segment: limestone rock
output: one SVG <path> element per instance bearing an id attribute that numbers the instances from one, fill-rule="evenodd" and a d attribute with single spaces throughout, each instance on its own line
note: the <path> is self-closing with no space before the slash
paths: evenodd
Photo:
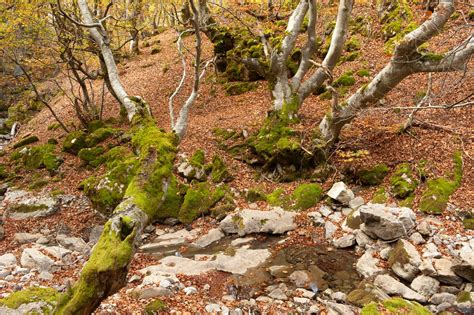
<path id="1" fill-rule="evenodd" d="M 392 241 L 407 236 L 409 232 L 415 225 L 416 216 L 411 209 L 403 207 L 399 208 L 389 207 L 382 204 L 370 204 L 359 207 L 361 221 L 364 223 L 360 229 L 373 238 L 379 238 L 386 241 Z"/>
<path id="2" fill-rule="evenodd" d="M 453 263 L 450 259 L 446 258 L 441 258 L 439 259 L 433 259 L 433 264 L 435 271 L 436 269 L 436 274 L 435 278 L 441 282 L 450 285 L 458 286 L 462 283 L 462 279 L 457 276 L 453 271 L 452 269 L 453 267 Z"/>
<path id="3" fill-rule="evenodd" d="M 409 281 L 413 280 L 415 276 L 419 273 L 419 267 L 422 262 L 421 258 L 415 246 L 406 240 L 400 239 L 395 246 L 391 252 L 389 258 L 389 263 L 394 273 L 400 277 L 404 279 Z"/>
<path id="4" fill-rule="evenodd" d="M 331 239 L 333 235 L 337 230 L 337 226 L 335 224 L 328 220 L 325 224 L 325 238 L 327 239 Z"/>
<path id="5" fill-rule="evenodd" d="M 22 266 L 31 269 L 35 268 L 44 271 L 48 271 L 54 263 L 52 259 L 42 253 L 38 249 L 32 248 L 28 248 L 23 250 L 20 261 Z"/>
<path id="6" fill-rule="evenodd" d="M 415 300 L 419 302 L 426 302 L 427 300 L 425 297 L 409 288 L 389 275 L 378 275 L 375 279 L 374 284 L 383 290 L 390 295 L 399 295 L 409 300 Z"/>
<path id="7" fill-rule="evenodd" d="M 474 249 L 469 244 L 465 244 L 459 252 L 459 258 L 455 262 L 452 269 L 457 275 L 467 280 L 472 283 L 474 283 Z"/>
<path id="8" fill-rule="evenodd" d="M 356 239 L 356 238 L 354 235 L 350 234 L 343 236 L 335 240 L 334 241 L 334 245 L 338 248 L 346 248 L 355 245 Z"/>
<path id="9" fill-rule="evenodd" d="M 374 251 L 372 250 L 367 250 L 358 260 L 356 265 L 356 269 L 359 273 L 360 274 L 366 278 L 370 277 L 377 274 L 384 272 L 385 270 L 377 266 L 378 261 L 379 260 L 374 257 L 373 258 Z"/>
<path id="10" fill-rule="evenodd" d="M 439 287 L 439 281 L 431 277 L 426 276 L 424 275 L 420 275 L 413 280 L 410 286 L 412 289 L 426 297 L 428 297 L 434 294 L 438 291 Z"/>
<path id="11" fill-rule="evenodd" d="M 189 231 L 185 229 L 181 229 L 173 233 L 164 234 L 156 238 L 152 243 L 146 244 L 140 247 L 141 250 L 147 251 L 151 251 L 162 248 L 182 245 L 183 244 L 191 240 L 197 236 L 199 231 L 200 230 L 196 229 Z"/>
<path id="12" fill-rule="evenodd" d="M 39 239 L 43 237 L 43 235 L 39 233 L 32 234 L 30 233 L 15 233 L 14 237 L 17 242 L 21 244 L 37 242 L 36 241 Z"/>
<path id="13" fill-rule="evenodd" d="M 17 264 L 17 260 L 15 256 L 13 254 L 9 253 L 5 254 L 0 256 L 0 267 L 3 267 L 14 266 Z"/>
<path id="14" fill-rule="evenodd" d="M 293 282 L 297 288 L 304 288 L 308 287 L 311 281 L 311 278 L 309 272 L 302 270 L 297 270 L 299 271 L 295 271 L 289 276 L 289 280 Z"/>
<path id="15" fill-rule="evenodd" d="M 215 229 L 208 230 L 210 231 L 206 234 L 202 236 L 192 243 L 194 246 L 201 247 L 206 247 L 211 244 L 219 240 L 225 236 L 223 232 L 219 229 L 217 228 L 213 228 Z"/>
<path id="16" fill-rule="evenodd" d="M 327 193 L 327 195 L 333 199 L 338 201 L 344 205 L 349 205 L 349 202 L 355 197 L 353 192 L 342 182 L 336 182 L 332 187 Z"/>
<path id="17" fill-rule="evenodd" d="M 439 304 L 446 303 L 453 304 L 456 300 L 456 296 L 453 294 L 445 292 L 441 292 L 443 293 L 438 293 L 433 295 L 430 299 L 429 302 L 436 305 L 441 305 Z"/>
<path id="18" fill-rule="evenodd" d="M 236 233 L 241 236 L 253 233 L 264 233 L 281 234 L 294 229 L 297 227 L 295 220 L 297 213 L 285 211 L 280 208 L 274 208 L 268 211 L 263 211 L 247 209 L 241 211 L 237 213 L 228 215 L 220 224 L 220 229 L 227 234 L 231 234 Z"/>
<path id="19" fill-rule="evenodd" d="M 66 235 L 62 234 L 58 234 L 56 238 L 56 239 L 59 244 L 65 248 L 82 253 L 87 251 L 89 248 L 85 241 L 81 238 L 73 237 L 69 237 Z"/>
<path id="20" fill-rule="evenodd" d="M 172 295 L 172 291 L 169 289 L 161 287 L 149 287 L 151 288 L 138 289 L 137 295 L 138 294 L 138 299 L 148 299 L 163 296 L 168 296 Z"/>
<path id="21" fill-rule="evenodd" d="M 49 197 L 50 196 L 35 195 L 26 191 L 8 189 L 5 195 L 3 202 L 4 207 L 7 209 L 8 217 L 14 220 L 20 220 L 24 219 L 42 217 L 50 215 L 57 211 L 59 208 L 59 203 L 57 199 Z"/>

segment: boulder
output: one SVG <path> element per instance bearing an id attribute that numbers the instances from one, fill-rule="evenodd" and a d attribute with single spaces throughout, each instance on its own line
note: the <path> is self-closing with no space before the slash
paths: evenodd
<path id="1" fill-rule="evenodd" d="M 220 224 L 219 228 L 227 234 L 231 234 L 236 233 L 240 236 L 242 236 L 253 233 L 264 233 L 281 234 L 294 229 L 297 227 L 295 220 L 297 213 L 285 211 L 280 208 L 274 208 L 271 210 L 265 211 L 246 209 L 234 214 L 229 214 Z"/>
<path id="2" fill-rule="evenodd" d="M 459 276 L 467 280 L 472 283 L 474 283 L 474 249 L 469 244 L 465 244 L 459 252 L 459 258 L 455 260 L 452 270 Z"/>
<path id="3" fill-rule="evenodd" d="M 333 199 L 338 201 L 342 204 L 345 205 L 349 205 L 350 201 L 355 197 L 353 192 L 342 182 L 336 182 L 327 193 L 328 196 Z"/>
<path id="4" fill-rule="evenodd" d="M 388 260 L 393 272 L 400 277 L 404 279 L 409 281 L 413 280 L 415 276 L 419 273 L 419 267 L 422 262 L 421 258 L 415 246 L 406 240 L 400 239 L 390 253 Z"/>
<path id="5" fill-rule="evenodd" d="M 428 297 L 434 294 L 438 291 L 440 285 L 439 281 L 431 277 L 423 275 L 420 275 L 414 279 L 410 285 L 412 289 L 426 297 Z"/>
<path id="6" fill-rule="evenodd" d="M 435 278 L 441 282 L 450 285 L 458 286 L 462 283 L 462 279 L 455 274 L 452 269 L 453 267 L 453 262 L 449 259 L 445 257 L 443 258 L 437 259 L 433 259 L 433 265 L 436 272 Z"/>
<path id="7" fill-rule="evenodd" d="M 361 222 L 362 220 L 361 230 L 373 238 L 379 238 L 386 241 L 393 241 L 403 237 L 407 237 L 410 230 L 414 228 L 416 217 L 414 213 L 411 209 L 403 207 L 399 208 L 391 207 L 381 204 L 369 204 L 359 207 Z"/>
<path id="8" fill-rule="evenodd" d="M 375 279 L 374 284 L 390 295 L 398 295 L 403 297 L 409 300 L 415 300 L 419 302 L 427 302 L 427 298 L 420 294 L 409 288 L 394 278 L 388 275 L 378 275 Z"/>
<path id="9" fill-rule="evenodd" d="M 31 234 L 33 233 L 15 233 L 14 237 L 17 242 L 21 244 L 36 242 L 39 239 L 43 237 L 43 235 L 39 233 Z"/>
<path id="10" fill-rule="evenodd" d="M 441 293 L 437 293 L 432 296 L 429 301 L 429 302 L 433 304 L 438 305 L 445 303 L 453 304 L 456 300 L 457 299 L 456 295 L 447 292 L 443 292 Z"/>
<path id="11" fill-rule="evenodd" d="M 359 273 L 360 274 L 366 278 L 385 272 L 386 271 L 382 268 L 378 267 L 378 263 L 379 261 L 377 258 L 373 257 L 374 251 L 372 250 L 367 250 L 359 259 L 356 264 L 356 269 Z"/>
<path id="12" fill-rule="evenodd" d="M 35 268 L 44 271 L 48 271 L 54 263 L 52 259 L 42 253 L 38 249 L 32 248 L 28 248 L 23 250 L 20 261 L 22 266 L 31 269 Z"/>
<path id="13" fill-rule="evenodd" d="M 35 195 L 27 191 L 8 189 L 3 200 L 3 205 L 6 210 L 7 208 L 8 217 L 14 220 L 18 220 L 48 216 L 56 212 L 59 208 L 59 203 L 57 199 L 42 195 Z"/>
<path id="14" fill-rule="evenodd" d="M 0 267 L 3 267 L 14 266 L 17 264 L 17 260 L 15 256 L 13 254 L 9 253 L 5 254 L 0 256 Z"/>
<path id="15" fill-rule="evenodd" d="M 72 237 L 68 237 L 67 235 L 62 234 L 58 234 L 56 238 L 57 242 L 62 246 L 67 249 L 83 253 L 90 249 L 89 248 L 85 241 L 81 238 Z"/>

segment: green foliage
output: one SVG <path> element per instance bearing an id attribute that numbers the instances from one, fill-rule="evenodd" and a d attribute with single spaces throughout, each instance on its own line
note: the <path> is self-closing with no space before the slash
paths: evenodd
<path id="1" fill-rule="evenodd" d="M 27 137 L 14 144 L 13 148 L 19 148 L 26 145 L 34 143 L 39 141 L 38 137 L 33 135 L 28 137 Z"/>
<path id="2" fill-rule="evenodd" d="M 67 135 L 63 143 L 63 151 L 66 152 L 76 155 L 77 155 L 80 150 L 86 147 L 87 147 L 86 140 L 86 133 L 82 131 L 73 131 Z"/>
<path id="3" fill-rule="evenodd" d="M 105 128 L 106 126 L 105 122 L 102 120 L 93 120 L 87 123 L 87 130 L 89 133 L 93 133 L 95 131 L 100 128 Z"/>
<path id="4" fill-rule="evenodd" d="M 293 200 L 294 204 L 294 208 L 298 210 L 305 210 L 314 206 L 320 201 L 323 191 L 321 187 L 317 184 L 313 183 L 307 184 L 302 184 L 296 188 L 292 195 L 291 199 Z"/>
<path id="5" fill-rule="evenodd" d="M 356 176 L 360 182 L 364 185 L 377 185 L 381 183 L 387 174 L 389 170 L 386 164 L 378 164 L 371 168 L 359 170 L 356 175 Z"/>
<path id="6" fill-rule="evenodd" d="M 0 180 L 3 180 L 9 177 L 8 172 L 5 165 L 1 164 L 0 165 Z"/>
<path id="7" fill-rule="evenodd" d="M 457 302 L 460 303 L 469 302 L 471 301 L 472 303 L 471 297 L 471 293 L 467 291 L 460 291 L 457 296 Z"/>
<path id="8" fill-rule="evenodd" d="M 22 304 L 26 304 L 36 302 L 43 302 L 48 304 L 48 308 L 44 310 L 48 315 L 55 306 L 62 295 L 55 290 L 51 288 L 30 287 L 26 289 L 12 293 L 7 297 L 0 300 L 0 306 L 5 306 L 11 309 L 18 309 Z"/>
<path id="9" fill-rule="evenodd" d="M 460 152 L 456 152 L 454 156 L 454 170 L 450 177 L 450 178 L 442 177 L 428 180 L 426 184 L 426 189 L 423 193 L 420 202 L 420 210 L 427 213 L 440 214 L 446 209 L 449 198 L 459 187 L 461 184 L 463 169 L 462 157 Z"/>

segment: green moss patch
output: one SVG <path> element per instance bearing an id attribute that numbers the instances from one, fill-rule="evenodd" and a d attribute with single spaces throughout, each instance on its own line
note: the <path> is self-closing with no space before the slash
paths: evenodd
<path id="1" fill-rule="evenodd" d="M 384 187 L 380 187 L 374 194 L 372 198 L 372 203 L 383 204 L 385 204 L 387 201 L 387 195 L 386 191 Z"/>
<path id="2" fill-rule="evenodd" d="M 216 154 L 213 159 L 211 164 L 209 168 L 211 169 L 210 177 L 213 183 L 227 182 L 228 181 L 232 179 L 232 177 L 229 172 L 227 167 L 223 160 L 218 156 Z"/>
<path id="3" fill-rule="evenodd" d="M 441 214 L 446 209 L 449 198 L 459 187 L 461 184 L 463 169 L 463 165 L 461 153 L 457 152 L 454 156 L 454 172 L 448 177 L 444 177 L 433 179 L 429 179 L 426 183 L 426 189 L 423 193 L 420 202 L 420 210 L 427 213 L 436 214 Z"/>
<path id="4" fill-rule="evenodd" d="M 379 185 L 383 180 L 387 174 L 389 170 L 386 164 L 379 164 L 370 168 L 364 169 L 359 170 L 356 174 L 358 181 L 364 185 L 369 185 L 367 186 L 374 185 Z"/>
<path id="5" fill-rule="evenodd" d="M 240 95 L 256 89 L 259 85 L 253 82 L 229 82 L 224 84 L 224 89 L 226 92 L 226 94 L 232 96 L 236 95 Z"/>
<path id="6" fill-rule="evenodd" d="M 474 218 L 465 218 L 463 221 L 463 225 L 465 229 L 469 229 L 474 230 Z"/>
<path id="7" fill-rule="evenodd" d="M 18 291 L 11 294 L 7 297 L 0 300 L 0 306 L 5 306 L 11 309 L 18 309 L 21 305 L 36 302 L 43 302 L 48 304 L 52 308 L 56 305 L 61 295 L 55 290 L 51 288 L 30 287 L 24 290 Z"/>
<path id="8" fill-rule="evenodd" d="M 117 130 L 113 128 L 106 127 L 102 127 L 104 128 L 99 128 L 94 131 L 88 135 L 87 136 L 85 140 L 86 145 L 87 147 L 91 147 L 95 146 L 101 142 L 118 133 L 118 130 Z"/>
<path id="9" fill-rule="evenodd" d="M 291 198 L 294 203 L 294 209 L 301 210 L 305 210 L 314 206 L 321 200 L 321 196 L 323 192 L 322 188 L 318 184 L 312 183 L 307 184 L 303 184 L 297 187 L 293 193 Z"/>
<path id="10" fill-rule="evenodd" d="M 86 133 L 82 131 L 73 131 L 67 135 L 63 143 L 63 151 L 66 152 L 76 155 L 82 149 L 86 147 L 87 147 L 86 141 L 86 137 L 87 137 Z"/>
<path id="11" fill-rule="evenodd" d="M 399 165 L 392 176 L 391 181 L 392 188 L 391 190 L 395 197 L 403 199 L 413 194 L 418 185 L 418 181 L 415 178 L 411 169 L 410 164 L 404 163 Z"/>
<path id="12" fill-rule="evenodd" d="M 39 141 L 38 137 L 33 135 L 25 138 L 14 144 L 13 148 L 19 148 L 29 144 L 31 144 Z"/>
<path id="13" fill-rule="evenodd" d="M 335 87 L 350 86 L 354 85 L 356 83 L 356 79 L 353 77 L 353 73 L 354 72 L 350 71 L 343 74 L 333 82 L 333 86 Z"/>
<path id="14" fill-rule="evenodd" d="M 145 314 L 148 315 L 155 315 L 160 314 L 166 310 L 167 308 L 166 303 L 161 300 L 157 299 L 153 301 L 148 303 L 145 307 Z"/>
<path id="15" fill-rule="evenodd" d="M 394 297 L 378 303 L 373 302 L 363 307 L 361 311 L 361 315 L 371 315 L 394 314 L 419 315 L 431 315 L 432 313 L 427 309 L 417 302 L 404 300 L 405 299 Z"/>
<path id="16" fill-rule="evenodd" d="M 184 201 L 179 211 L 178 219 L 184 223 L 190 223 L 199 217 L 209 213 L 211 208 L 220 200 L 224 197 L 225 193 L 225 188 L 221 186 L 214 189 L 208 183 L 204 182 L 205 183 L 198 183 L 188 189 L 184 198 Z"/>
<path id="17" fill-rule="evenodd" d="M 17 151 L 11 155 L 11 159 L 20 163 L 28 170 L 33 170 L 43 168 L 45 168 L 49 171 L 56 171 L 64 161 L 60 157 L 54 154 L 55 145 L 49 144 L 45 144 L 32 147 L 21 149 L 23 150 Z"/>
<path id="18" fill-rule="evenodd" d="M 288 196 L 285 195 L 285 192 L 283 188 L 277 188 L 271 193 L 266 196 L 266 201 L 272 206 L 277 206 L 285 208 L 288 207 L 289 201 L 290 203 Z"/>
<path id="19" fill-rule="evenodd" d="M 92 165 L 90 166 L 96 167 L 104 163 L 106 158 L 101 155 L 106 151 L 103 147 L 97 146 L 99 147 L 87 148 L 81 149 L 78 154 L 78 157 L 87 165 Z"/>

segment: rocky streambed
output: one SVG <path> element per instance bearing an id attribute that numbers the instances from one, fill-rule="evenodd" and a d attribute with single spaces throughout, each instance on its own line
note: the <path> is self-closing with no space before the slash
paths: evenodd
<path id="1" fill-rule="evenodd" d="M 214 225 L 187 229 L 180 226 L 150 226 L 146 228 L 138 255 L 145 262 L 132 266 L 127 287 L 102 303 L 97 313 L 121 312 L 125 300 L 148 308 L 149 312 L 162 310 L 238 314 L 246 312 L 274 313 L 292 311 L 317 314 L 323 311 L 329 314 L 375 314 L 389 310 L 396 314 L 411 310 L 414 315 L 447 312 L 472 314 L 474 270 L 474 236 L 467 231 L 462 235 L 452 227 L 458 226 L 454 216 L 449 219 L 417 214 L 410 209 L 380 204 L 367 204 L 342 183 L 336 183 L 327 195 L 334 201 L 329 205 L 321 205 L 316 211 L 296 213 L 277 208 L 236 210 Z M 12 292 L 28 287 L 46 285 L 61 291 L 77 276 L 100 232 L 98 226 L 87 239 L 51 231 L 40 230 L 36 233 L 18 233 L 13 237 L 22 247 L 0 256 L 0 291 L 3 297 L 11 296 Z M 34 196 L 29 193 L 9 189 L 3 199 L 3 206 L 11 220 L 21 221 L 33 217 L 50 216 L 54 213 L 61 212 L 64 205 L 84 202 L 79 198 Z M 1 305 L 0 313 L 14 314 L 15 310 Z M 72 278 L 57 277 L 69 273 Z M 31 205 L 33 211 L 25 211 Z"/>

